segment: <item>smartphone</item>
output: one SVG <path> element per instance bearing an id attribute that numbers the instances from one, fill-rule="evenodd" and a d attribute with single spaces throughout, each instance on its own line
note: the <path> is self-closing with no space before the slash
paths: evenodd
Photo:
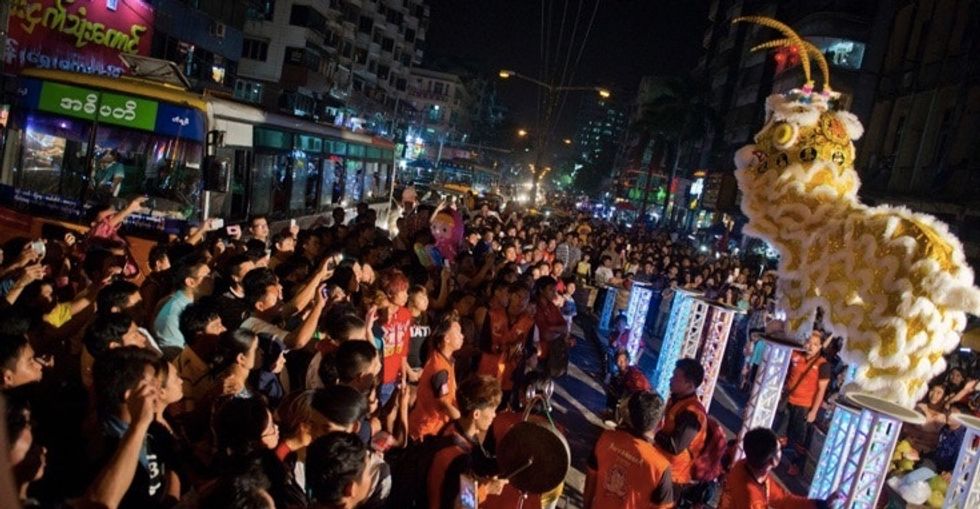
<path id="1" fill-rule="evenodd" d="M 223 218 L 211 218 L 211 230 L 214 231 L 219 230 L 219 229 L 224 227 L 225 222 Z"/>
<path id="2" fill-rule="evenodd" d="M 241 234 L 241 229 L 239 225 L 230 225 L 225 228 L 226 232 L 229 236 L 236 236 Z"/>
<path id="3" fill-rule="evenodd" d="M 465 473 L 460 475 L 459 495 L 455 505 L 455 509 L 478 509 L 478 486 L 475 478 Z"/>
<path id="4" fill-rule="evenodd" d="M 42 259 L 46 256 L 46 247 L 44 242 L 40 239 L 32 242 L 31 245 L 32 250 Z"/>
<path id="5" fill-rule="evenodd" d="M 293 228 L 297 226 L 297 222 L 295 218 L 291 218 L 293 219 L 290 219 L 290 228 Z"/>
<path id="6" fill-rule="evenodd" d="M 320 291 L 321 295 L 324 300 L 329 300 L 329 288 L 327 285 L 323 285 L 320 289 Z"/>

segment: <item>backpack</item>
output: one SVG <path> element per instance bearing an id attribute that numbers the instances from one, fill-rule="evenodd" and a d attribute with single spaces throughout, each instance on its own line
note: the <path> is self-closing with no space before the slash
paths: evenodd
<path id="1" fill-rule="evenodd" d="M 455 433 L 445 437 L 441 432 L 437 435 L 425 437 L 421 442 L 413 442 L 403 449 L 390 452 L 387 459 L 391 466 L 392 484 L 392 490 L 387 502 L 387 507 L 394 509 L 427 509 L 430 505 L 427 497 L 428 475 L 433 461 L 437 453 L 446 448 L 456 446 L 468 448 L 469 444 Z M 452 426 L 453 422 L 447 425 Z"/>
<path id="2" fill-rule="evenodd" d="M 707 424 L 705 443 L 698 457 L 693 458 L 692 471 L 692 481 L 705 482 L 716 480 L 723 472 L 723 459 L 728 448 L 728 441 L 724 431 L 716 419 L 708 416 L 706 420 Z"/>

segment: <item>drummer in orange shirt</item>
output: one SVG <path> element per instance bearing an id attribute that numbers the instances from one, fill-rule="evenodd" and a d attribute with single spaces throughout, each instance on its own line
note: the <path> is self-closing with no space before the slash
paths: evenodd
<path id="1" fill-rule="evenodd" d="M 826 501 L 809 499 L 790 493 L 769 475 L 781 461 L 781 451 L 776 435 L 768 428 L 756 428 L 746 433 L 743 442 L 745 457 L 734 464 L 725 481 L 718 509 L 824 509 L 832 506 Z"/>

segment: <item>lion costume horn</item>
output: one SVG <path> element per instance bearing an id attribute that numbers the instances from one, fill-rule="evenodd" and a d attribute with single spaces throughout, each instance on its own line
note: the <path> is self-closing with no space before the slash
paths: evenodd
<path id="1" fill-rule="evenodd" d="M 782 33 L 786 38 L 770 41 L 753 47 L 750 51 L 754 51 L 784 47 L 793 47 L 797 50 L 806 80 L 804 90 L 812 90 L 814 83 L 811 77 L 811 58 L 815 59 L 823 77 L 823 94 L 829 94 L 832 90 L 830 84 L 829 66 L 822 52 L 815 46 L 801 37 L 787 25 L 771 18 L 760 16 L 740 16 L 732 19 L 732 24 L 743 22 L 753 23 L 775 29 Z"/>

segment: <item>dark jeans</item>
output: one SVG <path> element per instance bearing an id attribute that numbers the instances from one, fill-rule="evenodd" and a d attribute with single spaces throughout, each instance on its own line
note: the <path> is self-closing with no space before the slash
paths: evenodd
<path id="1" fill-rule="evenodd" d="M 812 430 L 812 425 L 807 422 L 807 415 L 809 412 L 809 408 L 791 404 L 787 404 L 785 413 L 781 417 L 781 422 L 778 428 L 778 435 L 787 435 L 789 450 L 793 452 L 793 456 L 792 463 L 801 466 L 805 463 L 807 450 Z"/>

